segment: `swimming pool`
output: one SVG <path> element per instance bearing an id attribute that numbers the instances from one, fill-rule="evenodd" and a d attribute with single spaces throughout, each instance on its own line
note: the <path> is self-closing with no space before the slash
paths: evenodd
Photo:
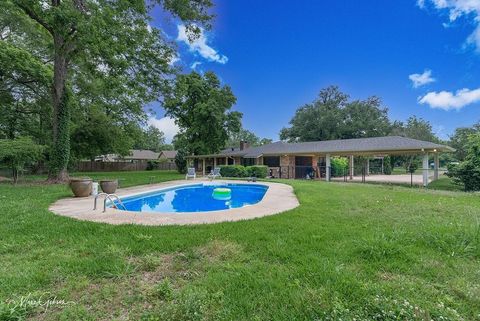
<path id="1" fill-rule="evenodd" d="M 269 186 L 258 184 L 212 183 L 185 185 L 168 188 L 138 195 L 130 196 L 121 198 L 124 208 L 115 201 L 115 206 L 121 210 L 144 212 L 160 212 L 164 213 L 173 212 L 204 212 L 222 210 L 243 207 L 249 205 L 255 204 L 262 200 Z M 215 197 L 214 192 L 216 188 L 227 188 L 231 190 L 231 199 L 219 199 Z"/>

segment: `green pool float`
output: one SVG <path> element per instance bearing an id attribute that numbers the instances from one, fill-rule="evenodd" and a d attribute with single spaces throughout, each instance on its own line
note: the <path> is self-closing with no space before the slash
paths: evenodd
<path id="1" fill-rule="evenodd" d="M 215 188 L 213 191 L 212 195 L 214 199 L 219 200 L 230 200 L 231 198 L 231 189 L 227 188 Z"/>

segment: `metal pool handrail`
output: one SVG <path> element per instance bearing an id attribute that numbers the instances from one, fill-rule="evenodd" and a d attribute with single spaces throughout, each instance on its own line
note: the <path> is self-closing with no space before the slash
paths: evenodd
<path id="1" fill-rule="evenodd" d="M 116 199 L 123 208 L 123 210 L 126 210 L 126 208 L 122 201 L 121 200 L 118 195 L 105 193 L 101 192 L 103 193 L 99 193 L 95 196 L 94 203 L 94 210 L 96 210 L 97 206 L 97 200 L 99 196 L 105 195 L 104 203 L 104 207 L 103 212 L 106 212 L 106 205 L 108 199 L 113 204 L 115 205 L 114 201 L 111 197 L 116 198 Z"/>

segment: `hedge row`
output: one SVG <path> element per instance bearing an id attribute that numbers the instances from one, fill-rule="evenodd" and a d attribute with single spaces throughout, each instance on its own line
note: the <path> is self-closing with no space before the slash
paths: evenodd
<path id="1" fill-rule="evenodd" d="M 220 174 L 224 177 L 251 177 L 264 178 L 267 176 L 268 170 L 267 166 L 261 165 L 247 166 L 247 167 L 240 165 L 225 165 L 220 167 Z"/>

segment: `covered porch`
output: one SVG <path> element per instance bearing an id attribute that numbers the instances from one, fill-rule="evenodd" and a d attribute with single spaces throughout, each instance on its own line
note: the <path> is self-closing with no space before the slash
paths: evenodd
<path id="1" fill-rule="evenodd" d="M 328 181 L 343 181 L 382 182 L 401 183 L 427 186 L 429 182 L 433 181 L 438 179 L 440 175 L 439 152 L 435 150 L 431 150 L 433 151 L 420 153 L 416 152 L 400 153 L 392 151 L 386 151 L 382 153 L 352 153 L 350 154 L 340 153 L 309 155 L 290 155 L 264 156 L 263 159 L 267 159 L 278 158 L 278 166 L 272 166 L 267 161 L 262 164 L 269 166 L 269 172 L 273 178 L 301 179 L 318 179 Z M 417 170 L 415 174 L 411 175 L 406 172 L 399 175 L 393 174 L 389 175 L 384 172 L 385 167 L 384 160 L 385 156 L 401 156 L 422 156 L 422 166 Z M 331 160 L 335 157 L 340 157 L 348 160 L 348 166 L 341 173 L 334 171 Z M 363 161 L 355 163 L 355 159 L 361 157 Z M 371 164 L 375 161 L 375 165 Z"/>
<path id="2" fill-rule="evenodd" d="M 385 157 L 404 157 L 403 161 L 409 158 L 411 164 L 419 165 L 416 173 L 410 177 L 410 181 L 426 186 L 430 182 L 439 178 L 440 173 L 439 154 L 454 151 L 450 146 L 398 136 L 377 137 L 337 140 L 289 143 L 281 141 L 254 147 L 249 147 L 244 145 L 239 148 L 229 148 L 217 154 L 207 155 L 192 155 L 187 157 L 189 167 L 194 167 L 198 175 L 208 175 L 213 168 L 223 165 L 241 165 L 246 166 L 263 165 L 268 167 L 268 176 L 272 178 L 295 179 L 315 179 L 329 181 L 336 181 L 340 180 L 349 181 L 361 180 L 362 182 L 373 181 L 370 177 L 377 177 L 379 181 L 389 181 L 390 177 L 392 183 L 407 180 L 404 176 L 389 175 L 385 170 L 385 161 Z M 404 172 L 392 174 L 408 174 Z"/>

